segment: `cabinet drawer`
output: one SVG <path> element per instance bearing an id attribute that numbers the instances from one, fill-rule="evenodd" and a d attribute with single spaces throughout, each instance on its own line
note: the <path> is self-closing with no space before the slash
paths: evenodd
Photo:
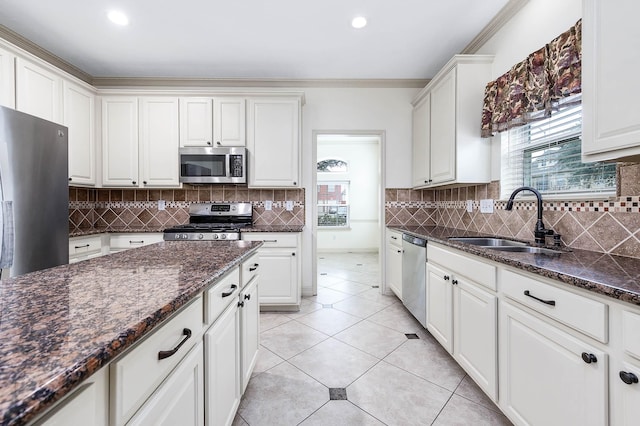
<path id="1" fill-rule="evenodd" d="M 159 242 L 163 240 L 163 235 L 160 233 L 129 233 L 125 234 L 112 234 L 110 237 L 110 249 L 127 249 L 139 247 Z"/>
<path id="2" fill-rule="evenodd" d="M 291 247 L 297 247 L 298 243 L 298 233 L 246 233 L 242 235 L 242 239 L 248 241 L 263 241 L 265 244 L 261 247 L 268 248 Z"/>
<path id="3" fill-rule="evenodd" d="M 639 359 L 640 359 L 640 339 L 638 338 L 640 335 L 640 315 L 629 311 L 623 311 L 622 316 L 622 323 L 623 345 L 624 351 L 628 354 Z"/>
<path id="4" fill-rule="evenodd" d="M 395 246 L 400 247 L 402 246 L 402 234 L 398 232 L 390 230 L 388 230 L 387 237 L 387 243 Z"/>
<path id="5" fill-rule="evenodd" d="M 82 256 L 94 253 L 100 253 L 102 249 L 102 238 L 99 234 L 95 236 L 73 238 L 69 240 L 69 257 Z"/>
<path id="6" fill-rule="evenodd" d="M 606 344 L 608 338 L 607 328 L 608 308 L 605 304 L 591 299 L 553 286 L 533 278 L 503 269 L 501 277 L 501 290 L 507 296 L 537 311 L 593 338 Z"/>
<path id="7" fill-rule="evenodd" d="M 457 274 L 467 277 L 476 283 L 480 284 L 494 291 L 497 291 L 496 276 L 496 267 L 450 249 L 444 249 L 430 242 L 427 246 L 427 263 L 434 262 Z"/>
<path id="8" fill-rule="evenodd" d="M 200 340 L 203 326 L 203 301 L 201 296 L 194 301 L 124 356 L 110 365 L 111 401 L 111 421 L 118 426 L 127 422 L 131 417 L 169 374 L 196 343 Z M 172 350 L 185 339 L 183 331 L 186 327 L 191 331 L 191 335 L 174 355 L 163 359 L 159 359 L 159 352 Z"/>
<path id="9" fill-rule="evenodd" d="M 241 278 L 242 284 L 242 288 L 248 284 L 254 276 L 258 275 L 259 271 L 259 255 L 260 254 L 256 253 L 242 263 Z"/>
<path id="10" fill-rule="evenodd" d="M 212 325 L 229 304 L 233 302 L 237 302 L 239 293 L 240 275 L 239 268 L 236 267 L 230 272 L 218 281 L 213 287 L 206 291 L 205 296 L 205 322 L 208 326 Z"/>

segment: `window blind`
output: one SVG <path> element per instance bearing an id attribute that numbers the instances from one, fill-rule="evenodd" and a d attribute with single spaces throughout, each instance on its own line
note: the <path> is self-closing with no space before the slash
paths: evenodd
<path id="1" fill-rule="evenodd" d="M 596 194 L 603 197 L 615 194 L 616 184 L 616 169 L 615 164 L 599 162 L 595 163 L 583 163 L 581 157 L 582 106 L 578 104 L 561 109 L 548 118 L 512 129 L 502 134 L 501 147 L 501 199 L 507 199 L 513 190 L 521 186 L 531 186 L 539 190 L 542 194 L 567 198 L 583 197 L 588 194 Z"/>

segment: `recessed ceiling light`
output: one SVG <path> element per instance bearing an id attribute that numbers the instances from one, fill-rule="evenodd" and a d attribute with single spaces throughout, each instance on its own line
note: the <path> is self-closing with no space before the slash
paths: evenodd
<path id="1" fill-rule="evenodd" d="M 108 17 L 110 21 L 117 25 L 125 26 L 128 25 L 129 21 L 128 17 L 122 12 L 120 11 L 113 10 L 108 13 Z"/>
<path id="2" fill-rule="evenodd" d="M 356 29 L 360 29 L 366 26 L 367 22 L 366 18 L 362 17 L 363 16 L 358 16 L 353 19 L 351 25 L 352 23 L 352 27 Z"/>

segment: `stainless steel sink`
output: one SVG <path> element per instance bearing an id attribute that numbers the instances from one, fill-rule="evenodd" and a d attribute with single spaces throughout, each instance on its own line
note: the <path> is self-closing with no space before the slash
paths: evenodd
<path id="1" fill-rule="evenodd" d="M 451 241 L 460 242 L 489 248 L 496 247 L 527 247 L 526 243 L 499 238 L 481 237 L 453 237 L 448 239 Z"/>
<path id="2" fill-rule="evenodd" d="M 527 253 L 556 255 L 562 253 L 561 251 L 540 247 L 533 247 L 528 245 L 527 243 L 500 238 L 482 237 L 452 237 L 448 240 L 458 242 L 465 243 L 484 248 L 498 251 Z"/>

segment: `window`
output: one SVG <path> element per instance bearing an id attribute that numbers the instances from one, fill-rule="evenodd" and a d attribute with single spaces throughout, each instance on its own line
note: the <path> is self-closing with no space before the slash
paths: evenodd
<path id="1" fill-rule="evenodd" d="M 567 198 L 597 194 L 604 197 L 616 194 L 616 164 L 599 162 L 595 163 L 583 163 L 581 157 L 581 138 L 582 109 L 580 104 L 562 108 L 549 118 L 511 129 L 502 134 L 501 177 L 501 199 L 507 199 L 514 190 L 521 186 L 530 186 L 539 190 L 543 195 Z"/>
<path id="2" fill-rule="evenodd" d="M 349 227 L 349 205 L 348 201 L 349 185 L 349 181 L 332 181 L 330 182 L 318 182 L 317 187 L 318 213 L 318 227 Z"/>

